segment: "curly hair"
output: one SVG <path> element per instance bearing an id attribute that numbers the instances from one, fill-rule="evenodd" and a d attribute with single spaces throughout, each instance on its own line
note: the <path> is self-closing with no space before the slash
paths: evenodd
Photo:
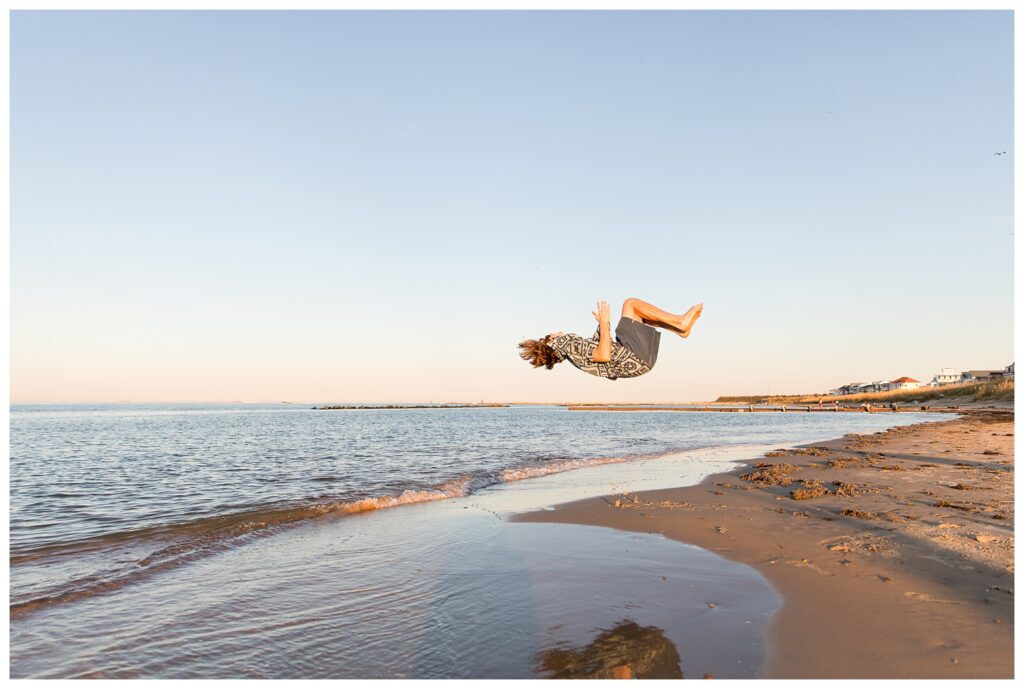
<path id="1" fill-rule="evenodd" d="M 520 353 L 521 358 L 531 363 L 534 368 L 543 366 L 550 370 L 558 363 L 564 360 L 564 357 L 548 344 L 550 335 L 543 338 L 535 340 L 526 340 L 519 343 Z"/>

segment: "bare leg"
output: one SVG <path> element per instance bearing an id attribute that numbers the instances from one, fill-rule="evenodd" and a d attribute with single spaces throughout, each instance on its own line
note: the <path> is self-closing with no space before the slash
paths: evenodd
<path id="1" fill-rule="evenodd" d="M 702 303 L 696 304 L 683 314 L 673 314 L 658 308 L 647 302 L 634 298 L 630 298 L 624 301 L 622 309 L 622 316 L 637 320 L 654 327 L 659 327 L 673 332 L 683 337 L 688 337 L 693 325 L 700 316 L 702 311 Z"/>

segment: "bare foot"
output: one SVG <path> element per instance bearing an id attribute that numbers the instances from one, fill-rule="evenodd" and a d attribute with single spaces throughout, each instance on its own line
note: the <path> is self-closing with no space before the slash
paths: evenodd
<path id="1" fill-rule="evenodd" d="M 679 317 L 677 322 L 667 326 L 667 328 L 684 338 L 688 338 L 694 324 L 701 315 L 703 307 L 703 303 L 699 303 L 690 308 L 686 313 Z"/>

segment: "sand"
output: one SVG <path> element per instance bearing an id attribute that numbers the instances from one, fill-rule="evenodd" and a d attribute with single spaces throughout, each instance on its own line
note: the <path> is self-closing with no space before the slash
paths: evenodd
<path id="1" fill-rule="evenodd" d="M 756 567 L 783 597 L 783 605 L 769 625 L 765 678 L 1013 678 L 1013 413 L 973 412 L 951 421 L 906 426 L 871 435 L 854 435 L 795 451 L 775 452 L 694 486 L 585 500 L 517 516 L 516 520 L 597 525 L 638 532 L 659 533 Z"/>

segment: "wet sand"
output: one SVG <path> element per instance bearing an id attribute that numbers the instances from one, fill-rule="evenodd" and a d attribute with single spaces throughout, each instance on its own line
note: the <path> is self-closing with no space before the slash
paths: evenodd
<path id="1" fill-rule="evenodd" d="M 518 521 L 584 524 L 665 535 L 757 568 L 783 597 L 783 605 L 768 627 L 768 654 L 763 676 L 780 678 L 1013 678 L 1013 414 L 977 411 L 951 421 L 918 424 L 869 435 L 852 434 L 833 441 L 752 460 L 727 473 L 714 474 L 696 486 L 587 499 L 517 516 Z"/>

